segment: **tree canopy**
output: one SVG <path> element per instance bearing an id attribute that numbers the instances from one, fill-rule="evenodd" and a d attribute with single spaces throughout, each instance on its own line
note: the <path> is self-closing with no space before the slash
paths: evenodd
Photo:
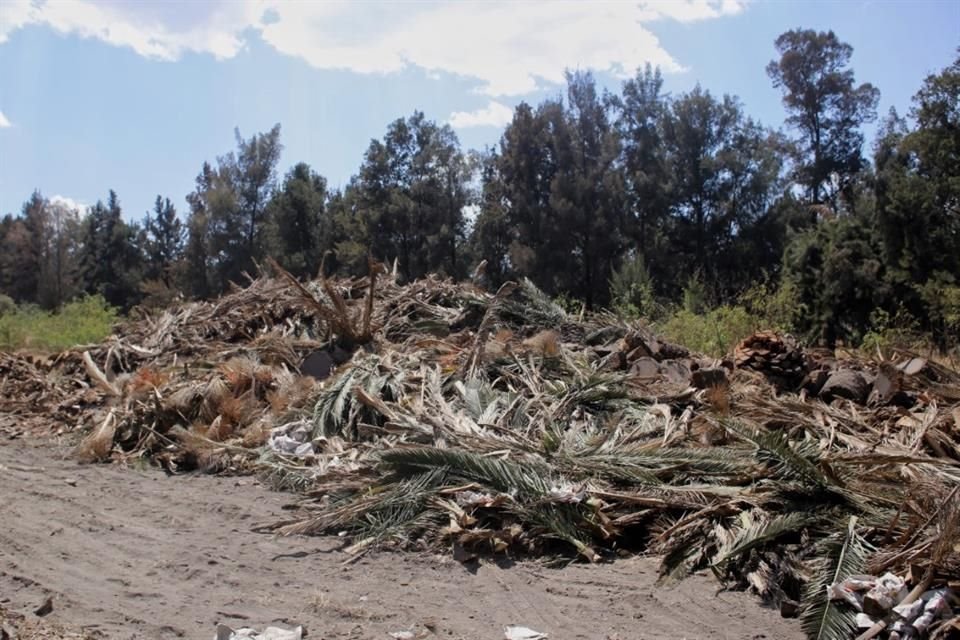
<path id="1" fill-rule="evenodd" d="M 322 268 L 364 274 L 370 257 L 396 265 L 400 278 L 413 279 L 432 273 L 462 279 L 484 262 L 487 287 L 527 277 L 551 296 L 595 309 L 611 306 L 649 315 L 684 307 L 694 310 L 756 298 L 744 293 L 764 291 L 784 309 L 789 327 L 814 342 L 857 342 L 888 318 L 904 318 L 945 346 L 960 333 L 960 58 L 921 81 L 907 119 L 892 111 L 881 123 L 870 154 L 865 153 L 862 126 L 876 117 L 879 90 L 854 78 L 853 49 L 831 32 L 797 29 L 782 34 L 773 45 L 776 56 L 765 69 L 782 94 L 786 117 L 781 131 L 756 122 L 736 96 L 715 94 L 698 85 L 684 94 L 666 95 L 659 70 L 646 65 L 613 92 L 603 90 L 589 72 L 568 72 L 565 91 L 535 104 L 519 103 L 495 147 L 465 152 L 453 130 L 418 111 L 389 123 L 381 137 L 370 141 L 356 174 L 343 189 L 334 189 L 309 165 L 300 161 L 281 174 L 281 125 L 245 138 L 235 130 L 236 148 L 202 164 L 181 213 L 170 198 L 159 195 L 140 223 L 125 214 L 116 191 L 85 211 L 72 211 L 34 191 L 17 214 L 0 217 L 0 292 L 20 303 L 56 308 L 82 293 L 99 294 L 121 309 L 217 295 L 256 272 L 269 255 L 298 277 L 312 277 Z"/>

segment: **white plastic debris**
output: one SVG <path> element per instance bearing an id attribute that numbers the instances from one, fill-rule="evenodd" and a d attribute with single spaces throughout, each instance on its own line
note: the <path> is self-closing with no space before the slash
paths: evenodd
<path id="1" fill-rule="evenodd" d="M 913 637 L 912 629 L 902 621 L 898 621 L 889 626 L 889 631 L 888 640 L 902 640 Z"/>
<path id="2" fill-rule="evenodd" d="M 908 622 L 913 620 L 919 616 L 923 610 L 925 605 L 924 601 L 920 600 L 915 600 L 914 602 L 907 604 L 900 604 L 894 607 L 893 610 L 899 617 Z"/>
<path id="3" fill-rule="evenodd" d="M 872 627 L 875 623 L 875 620 L 870 616 L 866 614 L 861 612 L 856 614 L 856 624 L 858 628 L 864 629 Z"/>
<path id="4" fill-rule="evenodd" d="M 922 613 L 911 625 L 920 633 L 925 632 L 930 625 L 948 608 L 946 589 L 939 589 L 926 602 Z"/>
<path id="5" fill-rule="evenodd" d="M 858 611 L 863 611 L 863 592 L 868 591 L 876 586 L 877 580 L 875 577 L 866 575 L 851 576 L 840 583 L 831 584 L 827 587 L 828 597 L 831 600 L 844 600 L 852 606 Z"/>
<path id="6" fill-rule="evenodd" d="M 864 612 L 877 617 L 883 617 L 896 605 L 905 598 L 908 592 L 906 585 L 903 579 L 891 573 L 886 573 L 878 579 L 874 587 L 864 596 L 862 608 Z"/>
<path id="7" fill-rule="evenodd" d="M 293 629 L 284 629 L 276 627 L 267 627 L 263 631 L 259 632 L 251 628 L 243 628 L 235 630 L 223 624 L 218 624 L 216 632 L 215 640 L 302 640 L 303 636 L 303 630 L 302 626 L 298 626 Z"/>
<path id="8" fill-rule="evenodd" d="M 389 632 L 390 637 L 396 640 L 412 640 L 415 638 L 415 634 L 410 631 L 399 631 L 395 632 Z"/>
<path id="9" fill-rule="evenodd" d="M 504 631 L 506 640 L 546 640 L 548 636 L 546 633 L 539 632 L 529 628 L 521 626 L 507 626 Z"/>
<path id="10" fill-rule="evenodd" d="M 314 454 L 314 447 L 311 440 L 312 434 L 310 425 L 303 421 L 296 421 L 272 428 L 268 444 L 273 451 L 302 458 Z"/>

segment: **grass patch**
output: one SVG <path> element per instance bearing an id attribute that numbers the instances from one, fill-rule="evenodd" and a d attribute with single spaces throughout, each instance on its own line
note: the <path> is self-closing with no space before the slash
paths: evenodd
<path id="1" fill-rule="evenodd" d="M 58 351 L 78 345 L 100 342 L 111 332 L 111 328 L 118 318 L 118 310 L 108 305 L 101 295 L 83 297 L 64 305 L 59 312 L 44 311 L 34 306 L 22 306 L 3 312 L 0 316 L 0 349 L 9 351 L 23 349 L 42 351 Z"/>

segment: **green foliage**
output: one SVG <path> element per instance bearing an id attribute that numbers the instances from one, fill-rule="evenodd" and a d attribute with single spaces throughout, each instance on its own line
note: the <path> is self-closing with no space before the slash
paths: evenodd
<path id="1" fill-rule="evenodd" d="M 796 166 L 796 180 L 807 189 L 808 198 L 815 203 L 831 202 L 836 209 L 837 186 L 842 191 L 865 164 L 861 152 L 864 138 L 859 126 L 874 119 L 880 91 L 868 83 L 855 86 L 853 69 L 847 68 L 853 52 L 852 46 L 840 41 L 832 31 L 818 32 L 811 30 L 796 29 L 781 34 L 774 43 L 781 57 L 769 63 L 766 70 L 776 87 L 783 90 L 783 102 L 789 114 L 786 122 L 798 132 L 793 149 Z"/>
<path id="2" fill-rule="evenodd" d="M 799 292 L 795 284 L 789 280 L 782 280 L 776 287 L 770 280 L 762 280 L 753 284 L 739 296 L 738 303 L 746 310 L 748 314 L 758 319 L 760 325 L 766 329 L 772 329 L 787 333 L 795 331 L 798 318 L 803 318 L 804 308 L 800 300 Z"/>
<path id="3" fill-rule="evenodd" d="M 10 297 L 4 294 L 0 294 L 0 316 L 15 312 L 17 308 L 14 300 Z"/>
<path id="4" fill-rule="evenodd" d="M 276 124 L 269 132 L 255 134 L 246 140 L 235 129 L 236 150 L 218 158 L 215 167 L 205 161 L 197 177 L 195 190 L 186 196 L 191 209 L 187 222 L 186 261 L 184 288 L 197 297 L 225 291 L 231 282 L 241 283 L 245 281 L 244 274 L 256 275 L 256 264 L 263 260 L 268 244 L 267 206 L 276 187 L 276 167 L 283 147 L 280 141 L 280 125 Z"/>
<path id="5" fill-rule="evenodd" d="M 834 346 L 838 340 L 850 345 L 859 345 L 869 324 L 870 317 L 875 309 L 889 303 L 889 289 L 885 278 L 886 272 L 878 242 L 867 220 L 844 216 L 822 222 L 815 228 L 795 235 L 788 247 L 784 257 L 784 277 L 798 300 L 804 315 L 797 316 L 795 324 L 799 332 L 811 342 Z"/>
<path id="6" fill-rule="evenodd" d="M 575 315 L 580 313 L 584 306 L 583 300 L 577 299 L 565 292 L 560 292 L 553 300 L 554 303 L 567 314 Z"/>
<path id="7" fill-rule="evenodd" d="M 955 347 L 960 345 L 960 286 L 952 275 L 944 273 L 938 273 L 932 278 L 922 285 L 917 286 L 921 300 L 925 303 L 928 316 L 934 330 L 934 334 L 941 340 L 941 345 Z"/>
<path id="8" fill-rule="evenodd" d="M 146 263 L 143 270 L 144 281 L 160 281 L 169 288 L 175 280 L 176 266 L 182 255 L 184 242 L 185 230 L 170 199 L 163 199 L 158 195 L 155 202 L 153 215 L 147 214 L 143 224 L 143 236 L 141 242 Z"/>
<path id="9" fill-rule="evenodd" d="M 687 282 L 683 290 L 683 310 L 692 314 L 703 314 L 708 308 L 707 291 L 702 278 L 702 275 L 698 272 L 688 278 Z"/>
<path id="10" fill-rule="evenodd" d="M 408 118 L 397 119 L 389 125 L 382 140 L 373 140 L 368 147 L 358 174 L 344 192 L 339 208 L 339 220 L 344 232 L 337 239 L 337 253 L 342 260 L 363 269 L 367 252 L 380 260 L 391 262 L 397 260 L 400 274 L 407 279 L 416 279 L 434 271 L 452 277 L 463 277 L 467 269 L 461 252 L 466 234 L 465 208 L 472 200 L 467 184 L 470 165 L 452 128 L 429 120 L 419 111 Z"/>
<path id="11" fill-rule="evenodd" d="M 801 614 L 802 627 L 808 637 L 814 640 L 845 640 L 851 637 L 856 628 L 855 611 L 842 603 L 833 601 L 829 597 L 828 589 L 831 585 L 841 583 L 847 578 L 864 572 L 866 565 L 867 547 L 856 531 L 857 518 L 851 515 L 846 534 L 833 536 L 820 545 L 818 556 L 821 557 L 816 575 L 806 586 Z"/>
<path id="12" fill-rule="evenodd" d="M 614 271 L 610 280 L 610 289 L 613 309 L 622 315 L 630 317 L 644 317 L 648 319 L 655 320 L 660 317 L 662 309 L 655 299 L 654 284 L 641 254 L 625 258 L 619 268 Z"/>
<path id="13" fill-rule="evenodd" d="M 287 270 L 297 277 L 308 278 L 316 276 L 325 250 L 332 247 L 331 228 L 329 213 L 326 208 L 327 192 L 326 180 L 315 172 L 305 163 L 299 163 L 290 170 L 285 177 L 282 187 L 275 192 L 268 206 L 268 221 L 270 232 L 268 243 L 271 255 Z"/>
<path id="14" fill-rule="evenodd" d="M 763 326 L 762 320 L 751 314 L 742 306 L 724 305 L 701 314 L 694 313 L 685 309 L 676 310 L 668 319 L 658 325 L 658 329 L 669 339 L 686 346 L 695 351 L 718 357 L 729 353 L 738 342 Z"/>
<path id="15" fill-rule="evenodd" d="M 0 348 L 5 350 L 26 349 L 45 351 L 56 351 L 80 345 L 95 343 L 105 339 L 118 317 L 117 309 L 109 305 L 101 295 L 94 295 L 79 298 L 63 306 L 59 312 L 48 312 L 31 305 L 24 305 L 11 312 L 0 315 Z"/>
<path id="16" fill-rule="evenodd" d="M 878 351 L 882 352 L 895 347 L 913 347 L 922 342 L 918 322 L 902 304 L 893 315 L 883 308 L 876 308 L 870 315 L 869 329 L 864 335 L 860 348 L 871 352 Z"/>

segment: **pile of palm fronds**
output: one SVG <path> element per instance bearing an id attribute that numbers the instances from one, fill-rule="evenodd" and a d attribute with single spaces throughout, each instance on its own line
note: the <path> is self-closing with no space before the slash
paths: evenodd
<path id="1" fill-rule="evenodd" d="M 147 455 L 173 469 L 256 470 L 276 486 L 305 493 L 304 510 L 269 529 L 282 533 L 345 534 L 356 552 L 376 546 L 451 548 L 462 560 L 481 553 L 524 553 L 598 560 L 633 551 L 662 555 L 661 578 L 666 583 L 707 568 L 730 586 L 748 587 L 802 619 L 812 638 L 852 637 L 857 610 L 827 596 L 850 575 L 894 572 L 915 588 L 950 586 L 956 593 L 960 562 L 960 374 L 909 353 L 881 362 L 804 353 L 793 341 L 767 333 L 742 345 L 751 367 L 735 368 L 733 360 L 713 361 L 656 339 L 645 327 L 606 314 L 571 316 L 527 281 L 492 292 L 432 277 L 405 285 L 374 263 L 369 278 L 298 282 L 279 268 L 214 303 L 190 303 L 122 325 L 105 344 L 62 355 L 46 370 L 72 388 L 60 402 L 79 407 L 74 419 L 92 430 L 78 451 L 89 460 Z M 300 362 L 318 352 L 328 358 L 333 374 L 321 380 L 300 375 Z"/>

